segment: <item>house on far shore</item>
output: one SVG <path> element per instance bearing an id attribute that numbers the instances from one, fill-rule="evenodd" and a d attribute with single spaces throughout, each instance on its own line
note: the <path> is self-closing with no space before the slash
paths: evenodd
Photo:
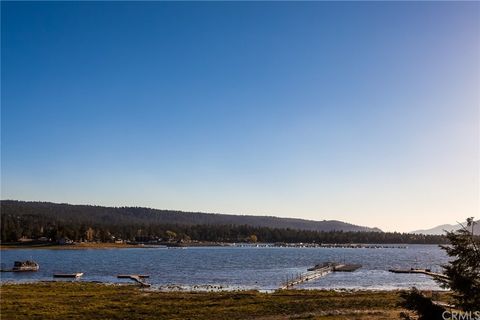
<path id="1" fill-rule="evenodd" d="M 24 236 L 22 236 L 19 240 L 18 238 L 18 242 L 22 242 L 23 243 L 27 242 L 31 242 L 34 240 L 29 238 L 28 238 Z"/>

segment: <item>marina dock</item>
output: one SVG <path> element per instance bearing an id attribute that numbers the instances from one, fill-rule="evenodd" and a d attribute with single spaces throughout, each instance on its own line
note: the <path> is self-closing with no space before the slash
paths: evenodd
<path id="1" fill-rule="evenodd" d="M 307 269 L 307 272 L 300 274 L 292 279 L 288 279 L 280 289 L 288 289 L 305 282 L 317 279 L 326 275 L 332 272 L 352 272 L 362 267 L 361 265 L 357 264 L 343 264 L 331 262 L 324 262 L 326 263 L 319 264 L 311 268 Z"/>

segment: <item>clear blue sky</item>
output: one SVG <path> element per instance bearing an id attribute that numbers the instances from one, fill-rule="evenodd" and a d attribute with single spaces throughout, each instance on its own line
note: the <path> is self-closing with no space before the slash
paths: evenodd
<path id="1" fill-rule="evenodd" d="M 2 199 L 35 200 L 122 206 L 129 205 L 212 212 L 273 215 L 317 219 L 336 219 L 358 224 L 403 231 L 463 220 L 466 216 L 479 215 L 479 170 L 480 4 L 451 2 L 367 2 L 363 3 L 291 2 L 165 2 L 65 2 L 35 3 L 2 1 L 1 42 L 1 121 Z"/>

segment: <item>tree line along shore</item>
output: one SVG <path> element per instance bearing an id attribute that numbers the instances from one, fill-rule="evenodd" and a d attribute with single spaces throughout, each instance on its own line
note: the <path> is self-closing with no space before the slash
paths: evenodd
<path id="1" fill-rule="evenodd" d="M 47 243 L 63 245 L 76 242 L 132 244 L 197 245 L 203 243 L 213 244 L 230 243 L 285 243 L 290 244 L 294 243 L 317 244 L 444 244 L 448 241 L 444 236 L 434 235 L 423 235 L 403 233 L 368 232 L 352 232 L 334 231 L 324 232 L 289 229 L 280 229 L 264 227 L 256 227 L 245 225 L 195 225 L 191 226 L 177 225 L 134 225 L 118 227 L 114 225 L 83 224 L 79 225 L 59 223 L 49 223 L 45 228 L 29 227 L 34 225 L 22 220 L 17 224 L 8 221 L 9 217 L 2 216 L 1 237 L 2 244 L 14 243 L 19 244 L 32 244 Z"/>

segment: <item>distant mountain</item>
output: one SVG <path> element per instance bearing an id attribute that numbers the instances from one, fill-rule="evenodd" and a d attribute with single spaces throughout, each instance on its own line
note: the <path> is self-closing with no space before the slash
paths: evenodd
<path id="1" fill-rule="evenodd" d="M 453 224 L 455 225 L 447 224 L 443 224 L 445 225 L 440 225 L 432 228 L 430 229 L 419 230 L 411 231 L 410 233 L 416 234 L 435 235 L 440 235 L 445 234 L 445 231 L 452 231 L 457 230 L 461 228 L 460 224 Z M 480 220 L 477 220 L 475 225 L 474 226 L 474 233 L 479 236 L 480 232 Z M 465 223 L 461 223 L 465 226 L 466 226 L 466 221 Z"/>
<path id="2" fill-rule="evenodd" d="M 38 215 L 50 218 L 55 221 L 67 221 L 86 224 L 99 223 L 130 224 L 146 224 L 197 225 L 247 225 L 257 227 L 282 228 L 316 231 L 341 231 L 382 232 L 377 228 L 365 227 L 334 220 L 327 220 L 319 221 L 269 216 L 256 216 L 225 214 L 194 212 L 186 212 L 171 210 L 164 210 L 136 207 L 110 207 L 83 205 L 60 204 L 47 202 L 30 202 L 10 200 L 1 200 L 1 214 L 18 215 Z"/>

